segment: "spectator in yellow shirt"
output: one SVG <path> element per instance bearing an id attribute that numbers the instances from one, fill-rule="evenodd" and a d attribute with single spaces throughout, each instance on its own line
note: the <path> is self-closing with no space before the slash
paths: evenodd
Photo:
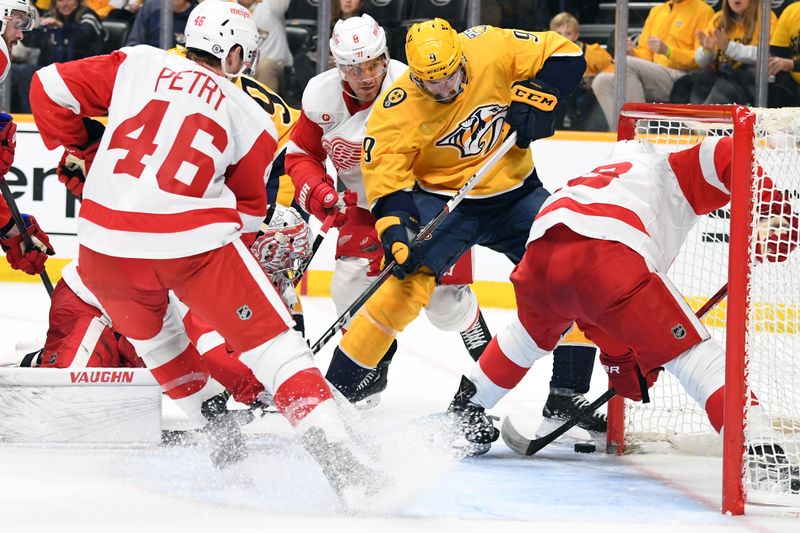
<path id="1" fill-rule="evenodd" d="M 800 106 L 800 3 L 794 3 L 783 11 L 771 36 L 770 45 L 770 56 L 768 66 L 768 74 L 775 79 L 769 84 L 768 99 L 770 107 Z"/>
<path id="2" fill-rule="evenodd" d="M 694 55 L 699 43 L 697 33 L 706 28 L 714 13 L 711 7 L 703 0 L 670 0 L 651 9 L 636 47 L 629 42 L 626 74 L 627 84 L 627 102 L 668 101 L 674 82 L 688 72 L 698 68 Z M 614 74 L 602 72 L 595 77 L 592 87 L 609 123 L 613 124 L 615 87 Z"/>
<path id="3" fill-rule="evenodd" d="M 601 72 L 613 72 L 613 59 L 606 49 L 599 44 L 586 44 L 580 40 L 580 27 L 577 18 L 567 12 L 561 12 L 551 19 L 549 29 L 558 33 L 579 46 L 583 52 L 587 65 L 581 84 L 570 96 L 564 99 L 565 105 L 559 109 L 561 115 L 557 120 L 557 128 L 592 130 L 606 130 L 607 126 L 601 110 L 592 91 L 592 82 L 597 74 Z"/>
<path id="4" fill-rule="evenodd" d="M 760 0 L 725 0 L 720 10 L 715 14 L 706 30 L 698 33 L 700 44 L 695 53 L 695 59 L 700 69 L 685 76 L 676 82 L 671 97 L 671 102 L 699 104 L 753 104 L 755 100 L 755 90 L 757 46 L 760 36 Z M 777 17 L 770 10 L 772 30 L 776 25 Z"/>

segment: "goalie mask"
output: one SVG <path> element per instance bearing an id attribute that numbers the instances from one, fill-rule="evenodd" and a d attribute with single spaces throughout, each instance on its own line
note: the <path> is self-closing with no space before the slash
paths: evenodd
<path id="1" fill-rule="evenodd" d="M 254 72 L 257 61 L 260 35 L 249 11 L 237 3 L 217 0 L 206 0 L 193 9 L 186 24 L 185 33 L 185 48 L 202 51 L 220 59 L 223 73 L 229 78 L 235 78 L 247 71 Z M 233 48 L 238 45 L 242 48 L 242 64 L 237 72 L 228 72 L 226 68 L 226 60 Z"/>
<path id="2" fill-rule="evenodd" d="M 311 258 L 311 232 L 307 223 L 303 220 L 295 209 L 276 204 L 274 212 L 268 223 L 262 224 L 260 234 L 251 247 L 252 252 L 267 275 L 275 285 L 285 302 L 290 306 L 297 302 L 294 292 L 294 277 L 303 264 Z"/>

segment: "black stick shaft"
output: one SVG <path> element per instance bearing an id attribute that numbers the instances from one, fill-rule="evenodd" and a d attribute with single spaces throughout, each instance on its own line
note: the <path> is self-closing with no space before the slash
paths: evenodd
<path id="1" fill-rule="evenodd" d="M 430 238 L 431 234 L 467 195 L 508 151 L 516 143 L 516 133 L 511 133 L 503 143 L 487 160 L 484 164 L 443 207 L 439 214 L 424 227 L 412 242 L 411 246 Z M 322 335 L 312 347 L 312 354 L 318 353 L 336 333 L 354 317 L 367 301 L 389 277 L 397 262 L 391 261 L 380 274 L 367 288 Z"/>
<path id="2" fill-rule="evenodd" d="M 0 179 L 0 190 L 5 199 L 12 217 L 20 232 L 24 244 L 27 250 L 31 250 L 35 247 L 30 235 L 28 232 L 21 214 L 14 198 L 3 176 Z M 49 296 L 52 297 L 53 291 L 53 285 L 45 269 L 39 274 Z"/>

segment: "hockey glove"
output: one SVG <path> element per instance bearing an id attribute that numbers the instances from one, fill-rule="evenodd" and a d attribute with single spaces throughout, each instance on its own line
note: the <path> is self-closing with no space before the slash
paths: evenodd
<path id="1" fill-rule="evenodd" d="M 521 148 L 527 148 L 533 140 L 553 136 L 555 129 L 555 116 L 553 112 L 559 100 L 559 90 L 531 77 L 527 80 L 515 82 L 512 86 L 511 103 L 506 114 L 506 121 L 517 134 L 516 145 Z"/>
<path id="2" fill-rule="evenodd" d="M 13 121 L 13 116 L 4 113 L 0 113 L 0 128 L 3 128 L 0 132 L 0 179 L 8 173 L 14 161 L 16 142 L 16 125 Z"/>
<path id="3" fill-rule="evenodd" d="M 313 215 L 321 221 L 325 220 L 330 213 L 337 213 L 332 226 L 337 228 L 345 223 L 345 206 L 334 188 L 334 183 L 331 177 L 327 175 L 302 178 L 296 184 L 296 199 L 299 206 L 305 211 Z"/>
<path id="4" fill-rule="evenodd" d="M 383 245 L 385 259 L 387 263 L 393 261 L 397 262 L 392 272 L 397 278 L 402 279 L 417 270 L 421 264 L 422 257 L 418 247 L 412 247 L 411 242 L 419 230 L 419 216 L 412 197 L 408 192 L 399 191 L 381 199 L 377 202 L 373 212 L 377 220 L 375 225 L 378 237 Z"/>
<path id="5" fill-rule="evenodd" d="M 54 251 L 45 232 L 40 229 L 33 215 L 22 214 L 26 228 L 32 239 L 34 246 L 33 250 L 26 250 L 22 237 L 13 220 L 0 229 L 0 246 L 5 253 L 11 267 L 32 275 L 41 273 L 44 269 L 44 264 L 48 255 L 53 255 Z"/>
<path id="6" fill-rule="evenodd" d="M 601 364 L 608 375 L 612 386 L 617 394 L 629 399 L 649 403 L 649 397 L 648 390 L 656 381 L 661 368 L 651 371 L 647 376 L 643 376 L 631 351 L 621 356 L 611 356 L 601 351 L 600 358 Z"/>
<path id="7" fill-rule="evenodd" d="M 83 188 L 104 132 L 105 128 L 101 123 L 92 119 L 83 118 L 87 133 L 88 143 L 83 147 L 69 147 L 65 146 L 65 150 L 57 167 L 56 172 L 58 178 L 76 198 L 82 198 Z"/>
<path id="8" fill-rule="evenodd" d="M 369 262 L 368 277 L 374 277 L 380 273 L 384 256 L 382 244 L 377 235 L 375 228 L 375 220 L 369 210 L 358 207 L 356 193 L 349 191 L 345 191 L 344 196 L 347 207 L 347 221 L 339 230 L 336 251 L 336 258 L 347 257 L 366 258 Z"/>
<path id="9" fill-rule="evenodd" d="M 758 262 L 782 262 L 788 259 L 789 255 L 798 245 L 800 238 L 800 221 L 795 213 L 787 215 L 773 215 L 760 221 L 757 226 L 757 237 L 755 245 L 755 255 Z"/>

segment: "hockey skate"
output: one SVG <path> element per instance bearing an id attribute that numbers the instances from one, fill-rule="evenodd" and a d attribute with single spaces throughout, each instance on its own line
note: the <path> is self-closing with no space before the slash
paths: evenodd
<path id="1" fill-rule="evenodd" d="M 482 313 L 479 313 L 476 322 L 468 329 L 459 333 L 471 358 L 475 361 L 479 359 L 492 337 L 487 325 L 483 317 Z"/>
<path id="2" fill-rule="evenodd" d="M 367 374 L 357 386 L 354 394 L 350 399 L 351 403 L 355 404 L 359 408 L 367 409 L 377 406 L 380 401 L 380 393 L 386 389 L 388 381 L 388 369 L 391 362 L 391 358 L 381 360 L 376 367 Z"/>
<path id="3" fill-rule="evenodd" d="M 746 459 L 750 486 L 757 490 L 772 492 L 790 492 L 794 494 L 800 494 L 800 466 L 790 462 L 781 446 L 777 444 L 762 444 L 749 446 Z"/>
<path id="4" fill-rule="evenodd" d="M 329 441 L 323 430 L 317 427 L 312 427 L 302 435 L 302 443 L 307 452 L 313 457 L 320 466 L 332 489 L 349 509 L 367 509 L 371 501 L 390 485 L 389 477 L 369 467 L 359 460 L 347 444 L 340 442 L 333 442 Z"/>
<path id="5" fill-rule="evenodd" d="M 590 403 L 582 394 L 570 391 L 566 394 L 550 393 L 544 406 L 542 414 L 545 420 L 556 421 L 560 426 L 560 423 L 568 420 L 577 414 Z M 607 432 L 607 418 L 604 413 L 595 412 L 579 421 L 577 426 L 587 431 L 599 433 L 603 433 Z"/>
<path id="6" fill-rule="evenodd" d="M 492 423 L 499 418 L 487 415 L 484 408 L 470 401 L 477 391 L 475 386 L 466 376 L 462 376 L 459 388 L 447 411 L 452 418 L 455 432 L 466 441 L 466 446 L 459 442 L 454 442 L 453 446 L 459 448 L 463 447 L 466 454 L 472 456 L 482 455 L 489 451 L 492 442 L 496 441 L 501 433 Z"/>
<path id="7" fill-rule="evenodd" d="M 211 460 L 215 467 L 221 469 L 227 468 L 245 459 L 248 453 L 243 434 L 234 416 L 226 407 L 228 397 L 226 393 L 221 393 L 203 402 L 201 412 L 208 422 L 204 429 L 212 445 Z"/>

